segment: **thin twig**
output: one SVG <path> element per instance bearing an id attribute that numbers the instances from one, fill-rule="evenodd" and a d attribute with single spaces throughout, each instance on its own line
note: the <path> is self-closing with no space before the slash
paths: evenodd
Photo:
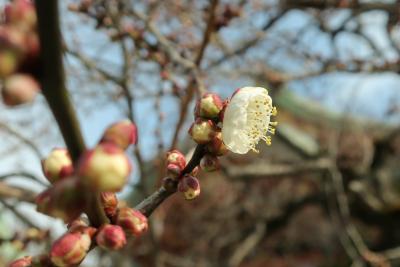
<path id="1" fill-rule="evenodd" d="M 155 192 L 140 203 L 134 208 L 140 211 L 146 216 L 150 216 L 155 209 L 165 200 L 177 190 L 167 191 L 165 188 L 161 187 Z M 205 151 L 204 145 L 198 145 L 195 150 L 191 159 L 186 166 L 182 172 L 181 177 L 186 174 L 191 172 L 195 167 L 199 165 L 200 161 L 204 155 Z"/>

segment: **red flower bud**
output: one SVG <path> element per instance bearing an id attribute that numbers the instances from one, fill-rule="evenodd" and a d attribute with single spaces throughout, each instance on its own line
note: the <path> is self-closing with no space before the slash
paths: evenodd
<path id="1" fill-rule="evenodd" d="M 37 22 L 37 18 L 33 2 L 29 0 L 14 0 L 13 2 L 6 6 L 4 11 L 5 13 L 5 18 L 7 23 L 10 23 L 19 27 L 23 30 L 31 30 L 35 28 Z"/>
<path id="2" fill-rule="evenodd" d="M 56 183 L 50 188 L 38 195 L 36 199 L 37 209 L 40 212 L 53 217 L 60 218 L 66 222 L 69 222 L 77 218 L 83 211 L 85 207 L 85 194 L 87 194 L 79 184 L 79 182 L 76 178 L 72 177 L 70 178 L 61 180 Z"/>
<path id="3" fill-rule="evenodd" d="M 216 128 L 215 123 L 210 120 L 206 120 L 198 118 L 195 121 L 192 125 L 189 130 L 189 134 L 190 134 L 193 140 L 199 144 L 205 144 L 211 141 L 213 138 L 217 129 Z"/>
<path id="4" fill-rule="evenodd" d="M 168 164 L 167 167 L 167 172 L 168 176 L 174 179 L 177 179 L 179 176 L 182 170 L 178 165 L 172 164 Z"/>
<path id="5" fill-rule="evenodd" d="M 104 192 L 116 192 L 121 190 L 126 183 L 131 170 L 131 166 L 128 157 L 121 148 L 111 143 L 103 143 L 91 150 L 86 151 L 80 160 L 78 167 L 78 174 L 86 185 L 99 191 Z"/>
<path id="6" fill-rule="evenodd" d="M 198 101 L 195 108 L 195 117 L 200 117 L 208 119 L 213 119 L 218 118 L 218 116 L 223 107 L 221 98 L 216 94 L 214 93 L 206 93 Z"/>
<path id="7" fill-rule="evenodd" d="M 16 260 L 12 262 L 7 266 L 11 267 L 30 267 L 32 264 L 32 257 L 30 256 L 26 256 L 24 257 Z"/>
<path id="8" fill-rule="evenodd" d="M 103 206 L 105 212 L 107 216 L 111 218 L 115 216 L 117 212 L 118 200 L 116 194 L 111 192 L 102 192 L 100 195 L 100 199 Z"/>
<path id="9" fill-rule="evenodd" d="M 209 154 L 205 154 L 207 155 L 204 155 L 200 162 L 200 168 L 205 171 L 210 172 L 214 171 L 219 169 L 219 161 L 217 157 Z"/>
<path id="10" fill-rule="evenodd" d="M 200 184 L 197 178 L 193 176 L 189 175 L 185 175 L 180 181 L 178 185 L 178 191 L 182 193 L 183 193 L 184 196 L 186 200 L 191 200 L 199 196 L 200 192 Z"/>
<path id="11" fill-rule="evenodd" d="M 118 214 L 117 217 L 116 223 L 123 228 L 126 232 L 127 233 L 132 234 L 136 236 L 138 236 L 146 232 L 148 228 L 148 222 L 146 217 L 140 212 L 136 210 L 126 207 L 120 209 Z"/>
<path id="12" fill-rule="evenodd" d="M 90 247 L 91 243 L 91 237 L 90 233 L 76 231 L 78 232 L 68 232 L 66 233 L 53 243 L 50 253 L 50 258 L 52 263 L 57 266 L 62 267 L 72 266 L 80 263 L 85 257 Z"/>
<path id="13" fill-rule="evenodd" d="M 126 243 L 126 239 L 125 234 L 123 230 L 120 226 L 107 224 L 108 225 L 103 225 L 98 232 L 97 236 L 96 237 L 96 241 L 99 246 L 105 249 L 116 250 L 121 249 Z"/>
<path id="14" fill-rule="evenodd" d="M 26 48 L 26 44 L 25 39 L 26 33 L 15 27 L 8 25 L 0 25 L 0 47 L 4 50 L 14 50 L 14 51 L 19 53 L 18 56 L 20 57 L 22 56 L 21 52 L 24 52 Z"/>
<path id="15" fill-rule="evenodd" d="M 118 146 L 122 149 L 125 150 L 131 144 L 136 144 L 138 139 L 137 129 L 136 125 L 129 120 L 124 120 L 113 124 L 106 129 L 100 142 L 110 142 Z"/>
<path id="16" fill-rule="evenodd" d="M 39 90 L 39 85 L 33 77 L 29 75 L 21 74 L 14 74 L 14 75 L 7 77 L 5 81 L 4 80 L 4 85 L 2 89 L 2 93 L 3 101 L 6 105 L 10 106 L 14 106 L 26 103 L 33 101 Z"/>
<path id="17" fill-rule="evenodd" d="M 42 161 L 42 168 L 44 173 L 46 177 L 50 182 L 50 183 L 54 183 L 61 179 L 69 176 L 73 174 L 74 169 L 73 168 L 73 164 L 71 158 L 67 149 L 61 148 L 57 148 L 52 150 L 48 157 Z"/>
<path id="18" fill-rule="evenodd" d="M 185 168 L 186 164 L 185 156 L 179 151 L 177 150 L 173 150 L 168 152 L 167 153 L 167 165 L 172 164 L 176 165 L 182 170 Z"/>
<path id="19" fill-rule="evenodd" d="M 223 142 L 222 138 L 222 134 L 219 130 L 215 135 L 211 142 L 207 144 L 207 148 L 208 152 L 214 155 L 219 156 L 225 155 L 229 150 L 228 149 Z"/>

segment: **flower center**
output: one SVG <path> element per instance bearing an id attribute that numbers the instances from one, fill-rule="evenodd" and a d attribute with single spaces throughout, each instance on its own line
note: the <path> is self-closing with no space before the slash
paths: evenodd
<path id="1" fill-rule="evenodd" d="M 268 134 L 274 134 L 276 130 L 272 127 L 277 123 L 269 121 L 272 115 L 276 115 L 276 108 L 272 106 L 272 102 L 270 97 L 266 94 L 262 94 L 253 97 L 249 102 L 247 109 L 247 122 L 246 126 L 244 130 L 244 139 L 250 149 L 256 152 L 260 152 L 255 148 L 260 139 L 264 140 L 268 146 L 271 144 L 271 138 Z"/>

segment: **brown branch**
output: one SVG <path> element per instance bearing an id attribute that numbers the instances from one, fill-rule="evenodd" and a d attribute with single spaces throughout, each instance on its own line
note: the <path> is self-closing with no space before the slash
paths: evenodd
<path id="1" fill-rule="evenodd" d="M 40 160 L 42 157 L 42 155 L 37 146 L 28 138 L 24 136 L 15 129 L 14 129 L 9 125 L 5 124 L 7 123 L 0 122 L 0 129 L 3 129 L 11 134 L 20 140 L 32 149 L 32 150 L 37 156 Z"/>
<path id="2" fill-rule="evenodd" d="M 15 216 L 21 220 L 21 222 L 22 222 L 29 227 L 39 229 L 41 228 L 39 227 L 29 219 L 23 214 L 17 210 L 15 206 L 7 203 L 5 200 L 1 199 L 0 198 L 0 203 L 5 207 L 11 211 L 12 211 Z"/>
<path id="3" fill-rule="evenodd" d="M 79 124 L 65 86 L 65 76 L 63 64 L 62 53 L 61 35 L 59 21 L 58 0 L 42 0 L 36 2 L 36 7 L 38 18 L 38 28 L 41 47 L 41 60 L 43 69 L 42 84 L 42 91 L 54 115 L 62 134 L 69 151 L 74 162 L 76 162 L 85 149 L 85 145 L 81 133 Z M 87 210 L 87 214 L 91 222 L 94 226 L 99 226 L 108 221 L 98 199 L 98 194 L 88 194 L 90 199 L 90 204 Z"/>
<path id="4" fill-rule="evenodd" d="M 244 53 L 257 44 L 264 38 L 265 34 L 265 32 L 271 28 L 278 20 L 280 20 L 287 11 L 288 10 L 281 10 L 276 16 L 272 18 L 263 26 L 261 30 L 262 32 L 258 34 L 252 39 L 247 41 L 239 47 L 234 50 L 229 52 L 219 59 L 210 63 L 207 68 L 213 68 L 218 66 L 222 63 L 235 56 L 239 56 Z"/>
<path id="5" fill-rule="evenodd" d="M 181 107 L 180 114 L 175 130 L 171 144 L 171 149 L 175 148 L 177 144 L 179 138 L 179 134 L 182 127 L 186 118 L 188 108 L 191 101 L 194 95 L 194 92 L 196 88 L 195 80 L 199 88 L 197 91 L 198 93 L 198 97 L 201 97 L 202 93 L 200 86 L 198 71 L 201 64 L 202 58 L 203 60 L 205 50 L 209 42 L 211 35 L 215 28 L 215 15 L 216 9 L 218 5 L 218 0 L 212 0 L 210 8 L 210 14 L 207 21 L 207 25 L 204 31 L 203 39 L 200 45 L 199 53 L 197 55 L 195 59 L 194 66 L 195 64 L 194 79 L 189 80 L 186 90 L 187 94 L 183 98 L 181 103 Z"/>
<path id="6" fill-rule="evenodd" d="M 3 180 L 12 177 L 22 177 L 27 178 L 36 182 L 43 186 L 48 187 L 48 183 L 47 183 L 43 181 L 38 177 L 32 174 L 27 172 L 22 171 L 20 172 L 13 172 L 5 174 L 0 175 L 0 180 Z"/>
<path id="7" fill-rule="evenodd" d="M 267 229 L 266 228 L 266 222 L 262 221 L 255 225 L 255 229 L 235 250 L 233 254 L 229 260 L 229 266 L 233 267 L 238 266 L 239 266 L 246 257 L 259 243 L 263 238 Z"/>
<path id="8" fill-rule="evenodd" d="M 358 12 L 365 12 L 373 10 L 382 10 L 391 13 L 395 13 L 398 8 L 398 3 L 360 3 L 360 1 L 351 1 L 329 0 L 286 0 L 283 4 L 284 7 L 289 9 L 293 8 L 297 8 L 301 9 L 305 8 L 324 9 L 331 8 L 350 9 L 354 10 Z"/>
<path id="9" fill-rule="evenodd" d="M 16 199 L 16 200 L 30 203 L 34 203 L 35 201 L 36 193 L 27 189 L 21 188 L 16 186 L 12 186 L 7 184 L 3 182 L 0 182 L 0 199 L 11 198 Z"/>

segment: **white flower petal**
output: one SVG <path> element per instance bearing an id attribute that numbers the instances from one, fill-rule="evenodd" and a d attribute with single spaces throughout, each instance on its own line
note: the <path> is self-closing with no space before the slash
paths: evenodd
<path id="1" fill-rule="evenodd" d="M 225 145 L 234 153 L 245 154 L 251 149 L 257 151 L 254 146 L 262 139 L 269 143 L 269 137 L 266 135 L 270 128 L 270 118 L 273 110 L 272 105 L 272 101 L 266 89 L 261 87 L 245 87 L 238 90 L 232 97 L 230 102 L 226 108 L 224 116 L 222 131 L 222 138 Z"/>

